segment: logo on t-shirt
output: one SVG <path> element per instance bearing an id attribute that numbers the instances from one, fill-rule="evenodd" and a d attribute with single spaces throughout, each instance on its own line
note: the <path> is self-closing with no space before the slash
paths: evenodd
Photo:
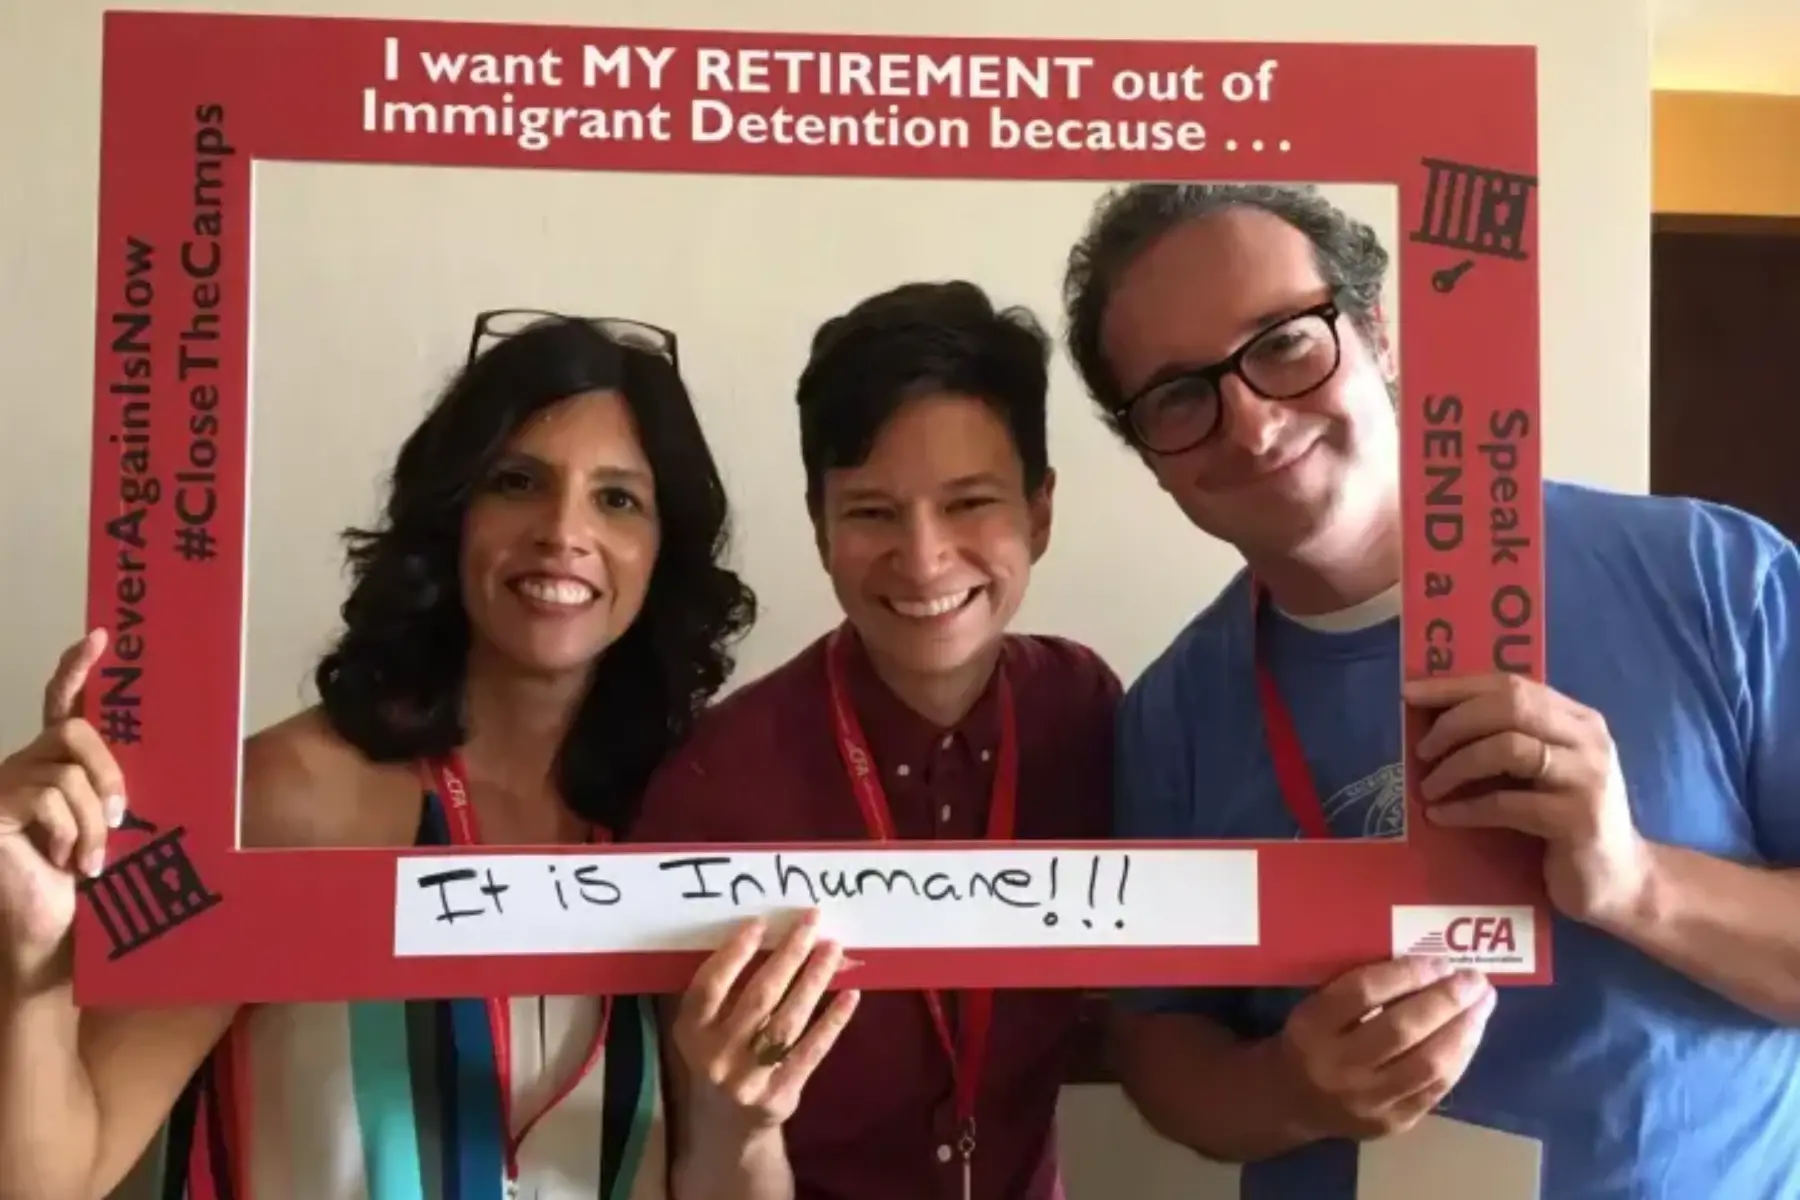
<path id="1" fill-rule="evenodd" d="M 1404 767 L 1402 763 L 1396 762 L 1385 765 L 1339 789 L 1324 802 L 1327 823 L 1337 836 L 1364 838 L 1396 838 L 1405 834 Z"/>
<path id="2" fill-rule="evenodd" d="M 1532 973 L 1535 969 L 1534 911 L 1528 906 L 1398 906 L 1392 907 L 1392 947 L 1394 955 L 1444 957 L 1457 967 L 1477 968 L 1492 973 Z"/>

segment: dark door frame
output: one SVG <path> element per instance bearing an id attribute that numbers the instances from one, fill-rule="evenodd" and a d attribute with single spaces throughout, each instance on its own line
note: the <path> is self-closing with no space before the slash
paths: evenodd
<path id="1" fill-rule="evenodd" d="M 1752 235 L 1800 237 L 1800 216 L 1779 216 L 1665 213 L 1659 212 L 1652 215 L 1652 234 Z"/>
<path id="2" fill-rule="evenodd" d="M 1754 367 L 1744 357 L 1759 358 L 1765 351 L 1719 325 L 1736 302 L 1758 306 L 1744 317 L 1766 342 L 1773 323 L 1792 324 L 1797 297 L 1783 274 L 1779 282 L 1765 270 L 1792 272 L 1800 261 L 1800 216 L 1653 213 L 1651 246 L 1650 492 L 1694 495 L 1751 511 L 1800 538 L 1800 499 L 1782 462 L 1783 442 L 1800 436 L 1791 407 L 1780 398 L 1792 392 L 1795 376 L 1789 364 Z M 1735 361 L 1712 364 L 1725 382 L 1705 383 L 1704 356 L 1727 353 Z M 1735 447 L 1739 434 L 1723 427 L 1764 428 L 1763 440 Z"/>

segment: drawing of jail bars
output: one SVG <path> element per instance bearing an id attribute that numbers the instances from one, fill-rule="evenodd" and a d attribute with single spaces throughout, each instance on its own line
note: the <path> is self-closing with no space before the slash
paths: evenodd
<path id="1" fill-rule="evenodd" d="M 1534 177 L 1427 157 L 1423 162 L 1429 173 L 1417 229 L 1410 236 L 1410 241 L 1517 260 L 1530 257 L 1522 245 L 1531 195 L 1537 181 Z"/>
<path id="2" fill-rule="evenodd" d="M 185 829 L 177 826 L 119 859 L 97 877 L 83 884 L 83 891 L 112 947 L 108 957 L 115 960 L 131 953 L 218 904 L 221 897 L 207 889 L 182 845 Z"/>

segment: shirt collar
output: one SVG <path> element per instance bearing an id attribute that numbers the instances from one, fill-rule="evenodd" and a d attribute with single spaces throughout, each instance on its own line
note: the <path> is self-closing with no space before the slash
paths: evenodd
<path id="1" fill-rule="evenodd" d="M 962 737 L 975 755 L 997 751 L 1000 730 L 997 670 L 965 716 L 951 727 L 940 727 L 905 704 L 878 676 L 859 636 L 847 625 L 845 658 L 849 695 L 871 752 L 883 766 L 924 763 L 946 738 Z M 1003 642 L 1000 663 L 1004 665 L 1011 652 L 1010 640 Z"/>

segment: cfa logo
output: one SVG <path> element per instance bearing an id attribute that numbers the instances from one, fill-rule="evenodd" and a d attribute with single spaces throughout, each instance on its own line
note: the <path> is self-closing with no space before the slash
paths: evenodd
<path id="1" fill-rule="evenodd" d="M 1487 916 L 1473 917 L 1465 916 L 1452 919 L 1441 932 L 1428 933 L 1417 941 L 1409 952 L 1415 954 L 1451 953 L 1460 955 L 1487 952 L 1513 954 L 1517 952 L 1517 942 L 1513 920 L 1507 917 Z"/>
<path id="2" fill-rule="evenodd" d="M 1464 907 L 1419 905 L 1393 908 L 1393 952 L 1398 956 L 1432 956 L 1446 958 L 1457 966 L 1478 967 L 1490 971 L 1529 973 L 1535 969 L 1534 912 L 1528 907 Z"/>
<path id="3" fill-rule="evenodd" d="M 859 779 L 865 778 L 872 773 L 872 764 L 869 758 L 860 747 L 851 744 L 847 749 L 851 773 L 854 778 Z"/>

